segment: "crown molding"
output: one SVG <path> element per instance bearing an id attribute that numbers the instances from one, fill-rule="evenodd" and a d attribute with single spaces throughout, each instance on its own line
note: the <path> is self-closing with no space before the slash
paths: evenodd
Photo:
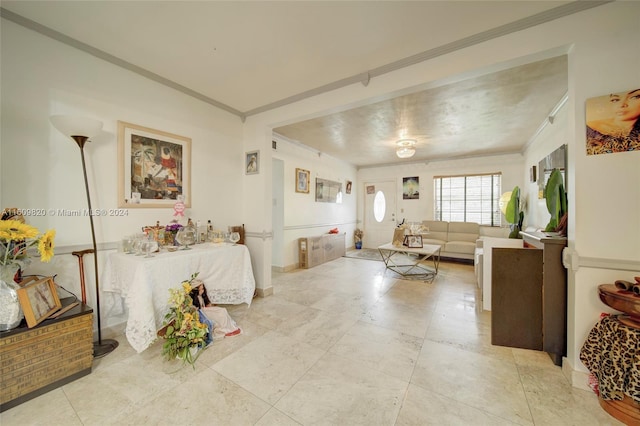
<path id="1" fill-rule="evenodd" d="M 239 117 L 244 120 L 245 116 L 242 112 L 191 89 L 117 57 L 59 32 L 8 10 L 0 7 L 0 17 L 8 20 L 29 29 L 74 48 L 101 59 L 112 64 L 125 69 L 156 82 L 171 88 L 204 102 L 226 111 Z"/>

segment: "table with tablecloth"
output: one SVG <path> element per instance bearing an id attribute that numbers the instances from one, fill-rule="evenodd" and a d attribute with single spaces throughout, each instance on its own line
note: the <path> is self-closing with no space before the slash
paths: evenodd
<path id="1" fill-rule="evenodd" d="M 620 315 L 606 315 L 592 328 L 580 352 L 580 359 L 597 380 L 599 394 L 603 400 L 622 400 L 625 395 L 640 404 L 640 329 L 628 326 L 619 320 Z"/>
<path id="2" fill-rule="evenodd" d="M 109 255 L 101 279 L 101 290 L 105 293 L 104 306 L 106 315 L 118 315 L 127 312 L 125 334 L 132 347 L 138 352 L 145 350 L 156 338 L 156 334 L 168 309 L 169 288 L 178 287 L 194 273 L 199 272 L 198 276 L 204 283 L 211 302 L 217 304 L 232 304 L 251 303 L 255 289 L 255 283 L 249 251 L 245 245 L 219 244 L 206 243 L 195 245 L 189 250 L 178 250 L 174 252 L 162 251 L 149 258 L 117 252 Z"/>

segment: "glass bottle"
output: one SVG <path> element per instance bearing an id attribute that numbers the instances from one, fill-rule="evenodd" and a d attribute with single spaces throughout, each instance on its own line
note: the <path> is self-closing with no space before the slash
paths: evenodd
<path id="1" fill-rule="evenodd" d="M 207 241 L 212 242 L 213 242 L 214 235 L 213 234 L 213 228 L 211 220 L 208 220 L 207 225 Z"/>

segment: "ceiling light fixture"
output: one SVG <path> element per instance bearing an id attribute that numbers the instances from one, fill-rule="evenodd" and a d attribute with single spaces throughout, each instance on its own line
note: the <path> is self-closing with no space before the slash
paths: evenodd
<path id="1" fill-rule="evenodd" d="M 415 148 L 416 140 L 412 139 L 402 139 L 396 142 L 397 147 L 396 154 L 399 158 L 408 158 L 412 157 L 415 153 Z"/>

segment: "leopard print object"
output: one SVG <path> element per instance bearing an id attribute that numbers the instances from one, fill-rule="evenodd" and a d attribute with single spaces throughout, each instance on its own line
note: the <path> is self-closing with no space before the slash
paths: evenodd
<path id="1" fill-rule="evenodd" d="M 605 135 L 597 131 L 587 127 L 587 141 L 586 145 L 587 155 L 592 155 L 612 153 L 631 151 L 636 151 L 640 149 L 640 138 L 638 134 L 632 134 L 625 136 L 615 136 Z"/>
<path id="2" fill-rule="evenodd" d="M 604 316 L 593 328 L 584 343 L 580 353 L 580 359 L 589 370 L 597 378 L 600 395 L 604 400 L 622 400 L 625 394 L 636 402 L 640 404 L 640 330 L 632 328 L 620 323 L 617 315 Z"/>

